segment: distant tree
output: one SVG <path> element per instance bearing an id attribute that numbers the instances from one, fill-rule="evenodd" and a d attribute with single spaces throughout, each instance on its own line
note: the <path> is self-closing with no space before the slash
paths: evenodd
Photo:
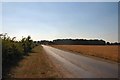
<path id="1" fill-rule="evenodd" d="M 107 45 L 110 45 L 110 42 L 107 42 Z"/>
<path id="2" fill-rule="evenodd" d="M 37 41 L 38 44 L 40 44 L 40 41 Z"/>
<path id="3" fill-rule="evenodd" d="M 37 42 L 38 41 L 34 41 L 35 45 Z"/>
<path id="4" fill-rule="evenodd" d="M 74 45 L 105 45 L 107 43 L 103 40 L 99 40 L 95 39 L 97 40 L 93 40 L 79 39 L 57 39 L 52 41 L 54 42 L 52 43 L 57 44 L 61 44 Z"/>

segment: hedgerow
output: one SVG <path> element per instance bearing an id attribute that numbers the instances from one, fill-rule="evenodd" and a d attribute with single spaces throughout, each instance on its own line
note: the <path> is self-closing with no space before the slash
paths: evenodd
<path id="1" fill-rule="evenodd" d="M 25 37 L 20 40 L 21 41 L 17 41 L 16 42 L 15 37 L 11 38 L 6 34 L 0 34 L 0 40 L 2 40 L 2 64 L 3 72 L 2 72 L 4 77 L 5 74 L 6 76 L 6 71 L 7 71 L 13 66 L 17 64 L 19 60 L 23 58 L 23 56 L 30 54 L 28 53 L 31 52 L 32 48 L 36 46 L 35 45 L 33 41 L 29 35 L 26 39 Z"/>

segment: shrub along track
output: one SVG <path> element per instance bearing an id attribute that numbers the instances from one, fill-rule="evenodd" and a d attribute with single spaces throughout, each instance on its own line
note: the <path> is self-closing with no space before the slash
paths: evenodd
<path id="1" fill-rule="evenodd" d="M 56 78 L 61 76 L 59 72 L 57 71 L 52 63 L 46 55 L 47 54 L 43 54 L 45 53 L 42 46 L 39 46 L 35 47 L 32 51 L 32 53 L 29 53 L 29 56 L 27 56 L 22 60 L 20 61 L 18 66 L 11 70 L 11 77 L 16 78 Z"/>

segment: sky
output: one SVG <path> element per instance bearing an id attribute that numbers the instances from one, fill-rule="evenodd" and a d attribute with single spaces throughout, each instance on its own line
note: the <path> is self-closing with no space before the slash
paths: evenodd
<path id="1" fill-rule="evenodd" d="M 2 5 L 2 23 L 0 23 L 3 27 L 1 32 L 4 33 L 8 33 L 8 35 L 12 37 L 16 36 L 18 40 L 22 38 L 22 36 L 26 36 L 25 37 L 29 35 L 31 36 L 33 40 L 47 40 L 60 39 L 65 38 L 63 39 L 70 38 L 77 39 L 75 38 L 84 39 L 102 39 L 106 41 L 113 42 L 119 41 L 118 40 L 118 3 L 116 2 L 71 2 L 3 2 Z"/>
<path id="2" fill-rule="evenodd" d="M 3 2 L 119 2 L 119 0 L 0 0 Z"/>

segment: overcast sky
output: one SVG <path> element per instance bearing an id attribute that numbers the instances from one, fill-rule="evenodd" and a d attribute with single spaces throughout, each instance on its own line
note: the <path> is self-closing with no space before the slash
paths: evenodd
<path id="1" fill-rule="evenodd" d="M 46 39 L 47 40 L 51 40 L 59 38 L 80 38 L 91 39 L 102 39 L 107 41 L 114 42 L 118 41 L 118 3 L 116 2 L 110 2 L 112 3 L 106 2 L 81 2 L 60 2 L 45 2 L 47 3 L 39 2 L 23 2 L 15 3 L 17 2 L 12 2 L 10 3 L 3 3 L 2 6 L 2 10 L 3 16 L 2 14 L 3 31 L 4 33 L 8 33 L 11 37 L 16 36 L 18 40 L 19 39 L 23 37 L 21 36 L 25 36 L 30 35 L 33 39 L 34 40 L 42 40 Z"/>

